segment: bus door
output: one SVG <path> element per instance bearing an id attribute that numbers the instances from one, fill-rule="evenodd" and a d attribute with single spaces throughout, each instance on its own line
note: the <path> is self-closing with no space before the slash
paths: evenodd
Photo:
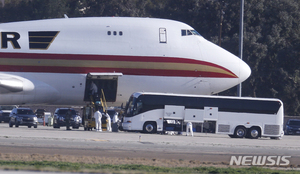
<path id="1" fill-rule="evenodd" d="M 203 132 L 211 133 L 215 133 L 216 131 L 216 123 L 218 119 L 218 107 L 204 107 L 204 111 L 203 120 L 204 120 L 203 125 Z"/>
<path id="2" fill-rule="evenodd" d="M 106 102 L 114 102 L 116 101 L 118 82 L 118 77 L 124 75 L 121 73 L 88 73 L 86 77 L 86 84 L 85 88 L 84 101 L 89 102 L 94 101 L 92 102 L 99 101 L 100 97 L 102 97 L 102 91 L 103 91 Z"/>

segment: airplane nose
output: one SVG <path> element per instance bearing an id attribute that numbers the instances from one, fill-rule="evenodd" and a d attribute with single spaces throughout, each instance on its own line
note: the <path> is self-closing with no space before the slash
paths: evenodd
<path id="1" fill-rule="evenodd" d="M 239 75 L 239 79 L 240 83 L 246 80 L 251 74 L 251 70 L 249 66 L 242 60 L 240 60 L 240 67 L 239 71 L 240 71 Z"/>

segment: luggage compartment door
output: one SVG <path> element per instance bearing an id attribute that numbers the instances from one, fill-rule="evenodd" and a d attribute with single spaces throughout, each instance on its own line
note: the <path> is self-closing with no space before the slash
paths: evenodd
<path id="1" fill-rule="evenodd" d="M 217 121 L 218 117 L 218 107 L 204 107 L 204 118 L 203 118 L 204 120 L 213 121 Z"/>
<path id="2" fill-rule="evenodd" d="M 202 123 L 204 122 L 203 115 L 204 117 L 204 110 L 196 109 L 185 109 L 185 115 L 184 122 Z"/>
<path id="3" fill-rule="evenodd" d="M 116 101 L 118 82 L 118 77 L 124 75 L 121 73 L 88 73 L 86 77 L 86 83 L 85 90 L 84 101 L 89 102 L 91 101 L 91 96 L 92 98 L 96 96 L 101 97 L 102 93 L 102 89 L 103 91 L 105 96 L 106 102 L 114 102 Z"/>
<path id="4" fill-rule="evenodd" d="M 165 105 L 164 112 L 164 119 L 170 119 L 183 120 L 184 118 L 185 110 L 184 112 L 185 108 L 184 106 Z"/>

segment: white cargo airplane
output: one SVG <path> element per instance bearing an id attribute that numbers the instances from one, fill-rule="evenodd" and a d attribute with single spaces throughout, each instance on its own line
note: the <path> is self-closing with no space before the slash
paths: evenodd
<path id="1" fill-rule="evenodd" d="M 130 95 L 136 91 L 182 93 L 187 94 L 214 94 L 232 87 L 246 80 L 251 75 L 251 70 L 247 64 L 234 55 L 206 40 L 189 25 L 177 21 L 162 19 L 123 17 L 90 17 L 88 18 L 67 18 L 5 23 L 0 24 L 1 39 L 0 60 L 0 105 L 46 104 L 51 105 L 82 105 L 89 101 L 92 90 L 92 86 L 96 86 L 98 93 L 102 88 L 109 104 L 118 105 L 127 101 Z"/>

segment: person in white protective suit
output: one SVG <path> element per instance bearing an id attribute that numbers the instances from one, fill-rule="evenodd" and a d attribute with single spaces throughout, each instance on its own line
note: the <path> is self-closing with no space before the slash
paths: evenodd
<path id="1" fill-rule="evenodd" d="M 103 114 L 106 116 L 107 120 L 107 125 L 106 123 L 107 129 L 107 131 L 111 132 L 112 131 L 111 124 L 111 119 L 108 113 L 106 112 Z"/>
<path id="2" fill-rule="evenodd" d="M 102 115 L 100 111 L 100 109 L 98 109 L 94 114 L 95 121 L 96 127 L 96 131 L 100 131 L 101 133 L 102 130 L 101 123 L 102 125 L 101 121 Z"/>
<path id="3" fill-rule="evenodd" d="M 118 123 L 119 119 L 118 117 L 118 113 L 116 113 L 115 115 L 114 113 L 113 119 L 113 123 Z"/>
<path id="4" fill-rule="evenodd" d="M 193 136 L 193 132 L 192 123 L 191 122 L 187 122 L 186 127 L 186 136 L 190 135 L 189 134 L 189 130 L 190 131 L 192 138 Z"/>

